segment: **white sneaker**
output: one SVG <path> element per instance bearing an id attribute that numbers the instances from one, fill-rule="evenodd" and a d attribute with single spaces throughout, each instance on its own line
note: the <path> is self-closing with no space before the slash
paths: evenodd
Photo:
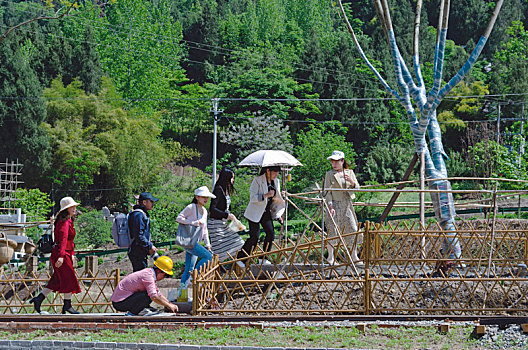
<path id="1" fill-rule="evenodd" d="M 245 269 L 245 263 L 241 261 L 237 261 L 237 264 L 240 268 Z"/>
<path id="2" fill-rule="evenodd" d="M 261 260 L 263 259 L 258 259 L 259 266 L 260 264 L 263 265 L 272 265 L 272 264 L 269 260 L 265 259 Z"/>
<path id="3" fill-rule="evenodd" d="M 147 307 L 148 308 L 145 308 L 138 313 L 138 316 L 151 316 L 159 314 L 160 312 L 159 310 Z"/>

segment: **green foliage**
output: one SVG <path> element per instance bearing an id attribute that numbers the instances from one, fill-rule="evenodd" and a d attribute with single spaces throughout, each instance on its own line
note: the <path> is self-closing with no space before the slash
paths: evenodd
<path id="1" fill-rule="evenodd" d="M 241 67 L 244 71 L 228 83 L 220 84 L 221 94 L 225 94 L 232 98 L 241 99 L 228 103 L 225 113 L 250 115 L 252 113 L 262 112 L 266 115 L 272 115 L 286 120 L 290 114 L 304 116 L 312 113 L 319 114 L 319 109 L 310 101 L 301 101 L 300 99 L 318 98 L 318 94 L 311 94 L 312 86 L 309 84 L 300 84 L 294 79 L 286 75 L 286 72 L 271 68 L 255 69 L 248 67 Z"/>
<path id="2" fill-rule="evenodd" d="M 293 187 L 297 190 L 301 191 L 314 187 L 316 181 L 321 186 L 325 173 L 331 169 L 330 161 L 326 158 L 335 150 L 342 150 L 345 154 L 345 159 L 352 169 L 355 168 L 355 152 L 351 143 L 346 142 L 345 137 L 347 129 L 338 122 L 327 122 L 323 123 L 316 123 L 310 124 L 306 130 L 301 130 L 297 135 L 297 142 L 298 146 L 295 150 L 295 154 L 300 162 L 305 166 L 298 167 L 292 172 L 293 178 Z"/>
<path id="3" fill-rule="evenodd" d="M 239 151 L 239 160 L 251 153 L 261 149 L 268 149 L 283 150 L 291 153 L 293 147 L 291 143 L 289 132 L 289 127 L 284 125 L 282 121 L 273 116 L 269 117 L 258 115 L 247 119 L 244 123 L 233 125 L 227 130 L 220 131 L 220 140 L 224 143 L 236 146 Z"/>
<path id="4" fill-rule="evenodd" d="M 505 41 L 501 43 L 498 50 L 495 52 L 492 63 L 493 65 L 493 73 L 490 85 L 492 89 L 492 93 L 525 93 L 528 89 L 528 33 L 521 21 L 514 21 L 507 31 L 507 36 Z"/>
<path id="5" fill-rule="evenodd" d="M 166 140 L 162 142 L 166 150 L 169 158 L 173 162 L 177 164 L 183 164 L 196 158 L 200 156 L 200 153 L 196 150 L 186 146 L 176 141 Z"/>
<path id="6" fill-rule="evenodd" d="M 475 81 L 469 86 L 464 82 L 459 83 L 450 93 L 446 99 L 442 103 L 439 109 L 438 120 L 440 123 L 440 128 L 444 133 L 449 127 L 458 131 L 465 129 L 466 125 L 463 121 L 474 120 L 480 117 L 480 113 L 482 106 L 481 102 L 478 97 L 489 94 L 489 88 L 481 81 Z"/>
<path id="7" fill-rule="evenodd" d="M 24 165 L 24 175 L 26 182 L 29 186 L 36 186 L 39 172 L 49 169 L 49 141 L 47 135 L 39 126 L 44 119 L 46 114 L 45 108 L 40 97 L 42 89 L 36 74 L 28 61 L 28 51 L 34 50 L 28 48 L 29 43 L 22 39 L 22 35 L 12 35 L 0 44 L 0 97 L 0 124 L 0 152 L 4 162 L 6 158 L 12 160 L 19 159 Z"/>
<path id="8" fill-rule="evenodd" d="M 448 152 L 449 159 L 445 161 L 447 172 L 450 177 L 470 177 L 472 174 L 472 170 L 473 170 L 471 166 L 464 157 L 462 153 L 451 150 Z"/>
<path id="9" fill-rule="evenodd" d="M 49 215 L 52 208 L 54 204 L 51 200 L 48 194 L 43 192 L 36 188 L 32 189 L 18 188 L 16 193 L 17 203 L 17 207 L 21 208 L 23 213 L 26 214 L 27 221 L 44 221 L 49 219 Z"/>
<path id="10" fill-rule="evenodd" d="M 366 162 L 364 168 L 364 178 L 377 183 L 388 183 L 397 181 L 401 181 L 414 154 L 414 147 L 396 143 L 394 144 L 381 144 L 374 146 L 367 156 Z"/>
<path id="11" fill-rule="evenodd" d="M 101 91 L 96 95 L 86 95 L 78 80 L 65 87 L 59 79 L 54 80 L 51 85 L 44 93 L 47 103 L 47 121 L 44 125 L 53 146 L 53 167 L 48 176 L 58 185 L 58 190 L 87 189 L 92 183 L 98 174 L 105 178 L 104 186 L 120 188 L 122 190 L 110 193 L 110 200 L 120 202 L 127 194 L 140 191 L 154 181 L 161 168 L 168 160 L 167 152 L 158 138 L 160 131 L 155 119 L 142 116 L 124 110 L 112 84 L 108 79 L 104 77 Z"/>
<path id="12" fill-rule="evenodd" d="M 49 195 L 41 191 L 37 188 L 34 189 L 18 188 L 16 194 L 17 199 L 16 206 L 22 209 L 22 213 L 26 215 L 26 221 L 31 222 L 44 221 L 49 220 L 50 214 L 54 204 L 51 200 Z M 36 242 L 40 238 L 41 230 L 37 227 L 31 227 L 26 229 L 26 234 Z"/>
<path id="13" fill-rule="evenodd" d="M 509 150 L 505 147 L 491 140 L 484 140 L 469 148 L 468 153 L 470 166 L 472 166 L 475 176 L 482 177 L 500 177 L 512 179 L 526 179 L 527 167 L 527 163 L 525 158 L 519 157 L 518 153 Z M 525 188 L 526 184 L 504 183 L 502 188 Z"/>
<path id="14" fill-rule="evenodd" d="M 107 244 L 113 242 L 111 232 L 112 224 L 104 218 L 99 210 L 90 210 L 92 211 L 83 212 L 76 221 L 76 235 L 75 239 L 76 247 L 81 249 L 92 248 L 98 248 L 103 247 Z"/>
<path id="15" fill-rule="evenodd" d="M 101 16 L 101 8 L 92 2 L 84 2 L 77 15 L 92 23 L 93 27 L 97 29 L 94 34 L 101 63 L 106 74 L 110 76 L 116 85 L 118 91 L 127 99 L 140 99 L 134 103 L 139 108 L 150 113 L 160 106 L 160 100 L 172 95 L 171 90 L 174 86 L 186 81 L 184 73 L 180 66 L 180 62 L 183 52 L 179 43 L 182 38 L 182 29 L 180 23 L 170 17 L 171 1 L 164 0 L 153 3 L 137 0 L 119 0 L 104 7 L 105 14 Z M 85 21 L 78 21 L 71 31 L 72 35 L 82 36 L 82 27 Z"/>

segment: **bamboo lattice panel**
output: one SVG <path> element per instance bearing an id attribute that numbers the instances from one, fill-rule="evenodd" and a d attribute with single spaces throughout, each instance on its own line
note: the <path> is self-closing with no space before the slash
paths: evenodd
<path id="1" fill-rule="evenodd" d="M 50 277 L 49 271 L 42 271 L 37 275 L 27 275 L 17 272 L 1 275 L 0 284 L 0 313 L 4 314 L 31 313 L 35 312 L 32 304 L 28 302 L 31 298 L 41 292 L 46 285 Z M 119 281 L 118 270 L 104 271 L 99 271 L 94 275 L 87 273 L 83 270 L 82 274 L 78 278 L 81 292 L 77 294 L 73 294 L 72 301 L 74 308 L 81 312 L 86 313 L 115 312 L 112 308 L 110 298 L 117 283 Z M 50 293 L 42 304 L 41 310 L 53 313 L 60 313 L 63 305 L 62 295 L 58 293 Z"/>
<path id="2" fill-rule="evenodd" d="M 328 264 L 325 251 L 321 252 L 321 238 L 314 226 L 306 230 L 298 242 L 291 242 L 288 248 L 276 247 L 267 257 L 272 264 L 264 265 L 259 259 L 265 255 L 260 249 L 253 253 L 250 264 L 244 268 L 237 266 L 236 260 L 210 265 L 195 278 L 195 311 L 200 314 L 214 313 L 221 314 L 483 314 L 495 314 L 503 312 L 510 314 L 528 314 L 528 280 L 526 276 L 526 264 L 528 259 L 527 224 L 512 220 L 496 223 L 493 231 L 490 223 L 479 221 L 458 221 L 456 233 L 445 233 L 437 224 L 431 224 L 422 229 L 418 223 L 401 222 L 380 226 L 369 223 L 360 230 L 363 235 L 363 243 L 359 244 L 363 265 L 353 263 L 342 242 L 359 239 L 360 234 L 352 233 L 324 240 L 324 246 L 331 244 L 336 247 L 337 256 L 335 264 Z M 450 242 L 460 242 L 462 250 L 461 259 L 447 260 Z"/>

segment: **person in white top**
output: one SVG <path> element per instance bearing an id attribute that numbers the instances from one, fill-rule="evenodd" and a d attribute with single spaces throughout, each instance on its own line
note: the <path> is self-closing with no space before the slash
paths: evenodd
<path id="1" fill-rule="evenodd" d="M 205 206 L 210 198 L 216 198 L 216 196 L 210 192 L 206 186 L 198 187 L 194 192 L 194 198 L 192 202 L 181 211 L 177 217 L 176 221 L 181 224 L 197 226 L 201 227 L 200 237 L 193 249 L 185 249 L 185 269 L 181 279 L 181 285 L 186 286 L 192 272 L 195 268 L 198 269 L 209 261 L 210 261 L 212 257 L 211 246 L 207 226 L 207 212 Z M 205 243 L 205 247 L 200 244 L 200 240 Z M 200 259 L 197 264 L 198 258 Z"/>
<path id="2" fill-rule="evenodd" d="M 349 169 L 343 152 L 335 150 L 327 159 L 331 160 L 332 170 L 328 171 L 325 176 L 325 198 L 328 204 L 329 210 L 326 217 L 326 223 L 328 230 L 328 236 L 333 237 L 337 236 L 336 224 L 342 234 L 347 234 L 358 231 L 358 223 L 352 201 L 356 197 L 353 191 L 334 191 L 331 189 L 359 189 L 360 185 L 352 169 Z M 357 244 L 362 243 L 362 234 L 348 235 L 344 241 L 351 251 L 351 257 L 354 263 L 359 264 L 363 264 L 359 260 L 357 249 Z M 334 264 L 334 245 L 340 244 L 340 240 L 333 239 L 332 243 L 328 242 L 328 263 Z"/>
<path id="3" fill-rule="evenodd" d="M 283 221 L 282 216 L 285 210 L 285 203 L 280 192 L 280 183 L 277 177 L 280 171 L 280 166 L 262 167 L 260 175 L 254 178 L 250 187 L 250 201 L 245 211 L 244 216 L 249 220 L 249 232 L 250 236 L 246 241 L 237 255 L 237 259 L 245 259 L 238 262 L 239 266 L 244 267 L 247 262 L 247 258 L 252 252 L 258 244 L 260 232 L 260 226 L 262 226 L 266 234 L 263 246 L 263 251 L 268 252 L 271 250 L 275 235 L 273 223 L 273 219 L 278 220 L 282 225 Z M 271 264 L 267 259 L 263 259 L 262 264 Z"/>

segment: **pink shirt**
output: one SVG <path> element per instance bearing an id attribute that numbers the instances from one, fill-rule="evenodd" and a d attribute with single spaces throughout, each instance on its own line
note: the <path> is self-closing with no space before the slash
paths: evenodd
<path id="1" fill-rule="evenodd" d="M 111 302 L 119 302 L 124 300 L 136 292 L 147 291 L 147 293 L 151 299 L 160 294 L 159 290 L 156 283 L 156 277 L 153 268 L 145 268 L 145 269 L 132 273 L 119 282 L 111 297 Z"/>
<path id="2" fill-rule="evenodd" d="M 201 222 L 202 224 L 202 228 L 199 240 L 204 242 L 206 247 L 211 247 L 207 226 L 207 210 L 202 206 L 203 211 L 203 215 L 198 214 L 198 218 L 196 211 L 196 204 L 191 203 L 182 210 L 179 214 L 176 219 L 177 222 L 183 224 L 198 226 L 198 223 Z"/>

